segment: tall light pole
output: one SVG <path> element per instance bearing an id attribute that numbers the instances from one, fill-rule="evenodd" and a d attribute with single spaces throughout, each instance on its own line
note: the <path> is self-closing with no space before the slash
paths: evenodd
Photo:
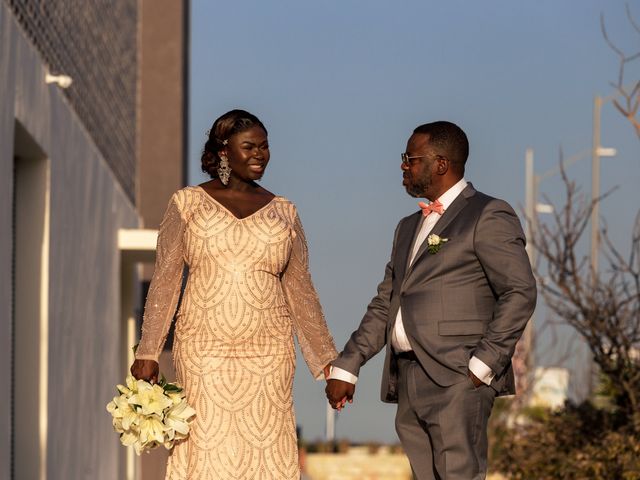
<path id="1" fill-rule="evenodd" d="M 599 228 L 599 212 L 600 182 L 600 122 L 602 102 L 602 98 L 598 96 L 594 97 L 593 126 L 592 167 L 592 186 L 591 197 L 593 202 L 591 216 L 591 249 L 590 256 L 591 274 L 592 282 L 595 282 L 597 276 L 598 266 Z"/>
<path id="2" fill-rule="evenodd" d="M 525 229 L 525 234 L 527 241 L 526 249 L 532 266 L 536 265 L 536 251 L 533 244 L 533 240 L 537 234 L 538 227 L 537 214 L 554 212 L 551 205 L 538 203 L 538 193 L 540 181 L 544 176 L 536 175 L 534 165 L 534 152 L 532 148 L 527 148 L 525 155 L 525 214 L 526 218 Z M 516 348 L 516 352 L 514 356 L 514 366 L 517 378 L 517 389 L 523 393 L 522 401 L 526 402 L 530 393 L 530 378 L 533 364 L 534 342 L 534 311 Z M 550 174 L 546 172 L 545 176 Z"/>
<path id="3" fill-rule="evenodd" d="M 592 186 L 591 190 L 592 208 L 590 221 L 591 225 L 590 272 L 592 285 L 596 284 L 598 276 L 599 262 L 598 256 L 599 252 L 600 235 L 599 218 L 600 194 L 600 157 L 614 157 L 617 153 L 615 148 L 603 148 L 601 145 L 601 111 L 603 103 L 607 102 L 615 98 L 618 93 L 616 93 L 604 98 L 597 95 L 594 97 L 593 116 L 592 151 Z M 589 393 L 593 392 L 593 386 L 595 382 L 595 372 L 593 359 L 589 361 Z"/>
<path id="4" fill-rule="evenodd" d="M 533 236 L 537 229 L 536 226 L 537 221 L 535 213 L 535 207 L 537 200 L 537 189 L 538 179 L 534 172 L 534 154 L 532 148 L 527 148 L 525 155 L 525 213 L 526 217 L 525 232 L 527 240 L 527 244 L 526 248 L 532 265 L 535 265 L 535 250 L 532 243 Z"/>
<path id="5" fill-rule="evenodd" d="M 525 155 L 525 235 L 527 242 L 526 248 L 531 265 L 534 266 L 536 262 L 536 252 L 532 242 L 537 229 L 537 220 L 535 212 L 538 184 L 538 179 L 534 172 L 534 154 L 532 148 L 527 148 Z M 516 377 L 516 388 L 521 394 L 521 400 L 518 404 L 522 402 L 527 403 L 531 393 L 530 388 L 530 379 L 533 361 L 533 328 L 534 312 L 531 317 L 520 340 L 516 346 L 516 350 L 514 356 L 513 366 Z"/>
<path id="6" fill-rule="evenodd" d="M 596 281 L 598 270 L 598 254 L 600 238 L 599 218 L 600 176 L 600 157 L 614 157 L 617 153 L 616 148 L 603 148 L 601 145 L 601 111 L 603 103 L 613 100 L 618 94 L 617 92 L 606 97 L 595 96 L 594 101 L 593 113 L 592 154 L 592 181 L 591 198 L 593 202 L 591 214 L 591 243 L 590 258 L 591 276 L 592 282 Z"/>

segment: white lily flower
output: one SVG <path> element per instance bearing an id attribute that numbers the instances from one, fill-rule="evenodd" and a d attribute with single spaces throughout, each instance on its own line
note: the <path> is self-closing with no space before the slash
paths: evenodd
<path id="1" fill-rule="evenodd" d="M 133 443 L 133 445 L 135 452 L 139 457 L 147 446 L 138 440 L 137 441 Z"/>
<path id="2" fill-rule="evenodd" d="M 128 401 L 130 404 L 139 405 L 141 408 L 141 415 L 152 415 L 154 414 L 162 417 L 164 410 L 173 404 L 172 400 L 166 396 L 162 387 L 156 384 L 152 385 L 143 381 L 138 381 L 138 392 L 130 397 Z"/>
<path id="3" fill-rule="evenodd" d="M 116 418 L 114 417 L 112 421 L 113 426 L 115 431 L 118 433 L 124 433 L 125 429 L 122 426 L 122 419 L 120 418 Z"/>
<path id="4" fill-rule="evenodd" d="M 135 430 L 130 430 L 126 431 L 121 435 L 120 439 L 123 445 L 127 446 L 131 446 L 135 444 L 139 439 L 139 433 L 138 431 L 134 429 Z"/>
<path id="5" fill-rule="evenodd" d="M 113 400 L 106 405 L 106 409 L 109 413 L 113 414 L 117 408 L 115 401 L 116 396 L 115 398 L 114 396 L 114 400 Z"/>
<path id="6" fill-rule="evenodd" d="M 170 408 L 166 414 L 164 422 L 167 426 L 182 434 L 187 434 L 189 430 L 188 420 L 196 414 L 196 411 L 185 402 L 183 402 Z"/>
<path id="7" fill-rule="evenodd" d="M 133 375 L 129 374 L 126 378 L 126 385 L 127 387 L 132 393 L 136 393 L 137 391 L 138 386 L 138 382 Z"/>
<path id="8" fill-rule="evenodd" d="M 125 386 L 120 384 L 119 383 L 116 387 L 117 389 L 121 394 L 128 395 L 132 394 L 131 390 Z"/>
<path id="9" fill-rule="evenodd" d="M 141 420 L 139 428 L 140 430 L 140 441 L 144 444 L 151 441 L 156 441 L 160 443 L 164 443 L 163 424 L 159 418 L 153 415 L 145 417 Z"/>
<path id="10" fill-rule="evenodd" d="M 115 419 L 121 419 L 121 429 L 128 430 L 132 424 L 138 423 L 138 414 L 134 407 L 129 403 L 129 399 L 124 394 L 114 398 L 107 406 L 107 411 L 109 411 Z"/>
<path id="11" fill-rule="evenodd" d="M 167 394 L 168 396 L 172 401 L 174 406 L 180 404 L 183 400 L 185 398 L 185 394 L 183 390 L 182 392 L 178 392 L 170 393 Z"/>

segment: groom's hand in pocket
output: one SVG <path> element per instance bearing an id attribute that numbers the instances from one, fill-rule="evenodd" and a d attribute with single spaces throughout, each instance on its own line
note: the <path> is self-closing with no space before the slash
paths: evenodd
<path id="1" fill-rule="evenodd" d="M 328 379 L 325 391 L 329 402 L 334 409 L 340 410 L 345 406 L 347 402 L 352 403 L 355 390 L 355 385 L 351 383 L 336 379 Z"/>

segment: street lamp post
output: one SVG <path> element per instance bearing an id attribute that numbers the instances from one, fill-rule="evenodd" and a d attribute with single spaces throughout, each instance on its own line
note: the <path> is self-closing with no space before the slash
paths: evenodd
<path id="1" fill-rule="evenodd" d="M 526 248 L 531 265 L 535 265 L 536 261 L 535 257 L 536 253 L 532 243 L 533 236 L 536 231 L 536 221 L 535 208 L 537 192 L 538 179 L 534 172 L 534 154 L 532 148 L 527 148 L 525 155 L 525 235 L 527 242 Z M 533 313 L 526 326 L 521 339 L 518 343 L 514 355 L 514 371 L 516 375 L 516 387 L 521 393 L 522 402 L 527 402 L 530 393 L 529 382 L 532 361 L 533 337 L 533 321 L 534 315 Z"/>
<path id="2" fill-rule="evenodd" d="M 538 228 L 537 213 L 552 213 L 553 207 L 549 205 L 538 203 L 538 191 L 540 182 L 543 177 L 535 174 L 534 161 L 534 153 L 532 148 L 527 148 L 525 155 L 525 234 L 527 241 L 526 249 L 532 266 L 536 265 L 536 251 L 532 243 Z M 533 313 L 524 331 L 516 350 L 514 366 L 517 376 L 517 389 L 525 393 L 522 397 L 525 402 L 530 394 L 530 373 L 533 362 L 534 330 L 533 324 L 535 313 Z"/>
<path id="3" fill-rule="evenodd" d="M 591 268 L 591 277 L 593 282 L 595 282 L 598 269 L 599 220 L 599 201 L 597 201 L 600 195 L 600 122 L 602 102 L 602 98 L 598 96 L 594 97 L 593 128 L 592 167 L 592 188 L 591 197 L 593 201 L 591 215 L 591 250 L 590 254 Z"/>
<path id="4" fill-rule="evenodd" d="M 599 96 L 594 96 L 592 146 L 592 186 L 591 197 L 593 202 L 591 214 L 591 245 L 590 256 L 591 276 L 592 282 L 596 281 L 598 270 L 598 254 L 600 238 L 599 225 L 599 208 L 600 186 L 600 157 L 614 157 L 617 153 L 615 148 L 603 148 L 600 143 L 601 141 L 601 110 L 603 104 L 614 99 L 619 93 L 615 93 L 604 98 Z"/>
<path id="5" fill-rule="evenodd" d="M 592 208 L 590 221 L 591 225 L 590 260 L 590 272 L 592 285 L 595 285 L 597 281 L 599 265 L 599 248 L 600 238 L 599 217 L 600 195 L 600 157 L 614 157 L 617 153 L 615 148 L 603 148 L 601 145 L 601 111 L 603 103 L 613 100 L 618 94 L 617 92 L 613 94 L 603 98 L 597 95 L 594 97 L 593 116 L 592 151 L 592 189 L 591 194 L 592 204 Z M 593 387 L 595 374 L 593 361 L 590 362 L 589 385 L 589 392 L 593 391 Z"/>
<path id="6" fill-rule="evenodd" d="M 537 176 L 534 172 L 534 154 L 532 148 L 527 148 L 525 155 L 525 212 L 526 218 L 525 229 L 525 233 L 527 240 L 527 244 L 526 248 L 532 265 L 535 265 L 535 250 L 532 245 L 531 240 L 536 229 L 535 223 L 536 223 L 535 207 L 537 195 L 537 188 L 539 180 Z"/>

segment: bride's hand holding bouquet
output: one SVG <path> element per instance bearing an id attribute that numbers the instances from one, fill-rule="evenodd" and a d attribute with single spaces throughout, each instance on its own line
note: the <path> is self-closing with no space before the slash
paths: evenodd
<path id="1" fill-rule="evenodd" d="M 177 383 L 168 383 L 163 376 L 158 382 L 151 383 L 143 379 L 137 380 L 130 374 L 126 379 L 126 385 L 117 385 L 119 396 L 114 397 L 112 401 L 107 404 L 107 411 L 113 416 L 113 425 L 116 432 L 120 434 L 120 440 L 124 446 L 133 446 L 138 456 L 144 451 L 162 445 L 167 449 L 171 449 L 176 441 L 186 439 L 189 433 L 189 425 L 195 415 L 195 411 L 186 401 L 183 389 Z M 157 370 L 154 376 L 148 376 L 152 381 L 157 380 Z"/>

